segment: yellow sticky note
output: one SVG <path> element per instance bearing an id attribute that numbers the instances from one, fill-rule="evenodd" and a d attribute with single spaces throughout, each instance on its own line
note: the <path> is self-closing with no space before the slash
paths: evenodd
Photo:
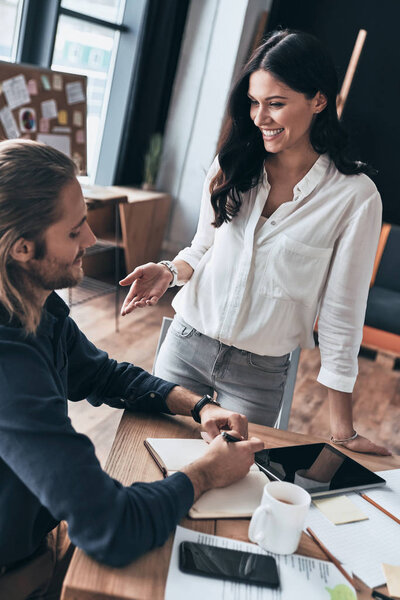
<path id="1" fill-rule="evenodd" d="M 392 596 L 400 598 L 400 565 L 395 566 L 386 564 L 382 564 L 382 566 L 390 596 Z"/>
<path id="2" fill-rule="evenodd" d="M 369 518 L 346 496 L 335 496 L 335 497 L 319 499 L 314 499 L 313 502 L 322 513 L 335 525 L 348 523 L 365 520 Z"/>
<path id="3" fill-rule="evenodd" d="M 66 110 L 59 110 L 58 113 L 58 121 L 60 125 L 67 125 L 68 123 L 68 115 Z"/>

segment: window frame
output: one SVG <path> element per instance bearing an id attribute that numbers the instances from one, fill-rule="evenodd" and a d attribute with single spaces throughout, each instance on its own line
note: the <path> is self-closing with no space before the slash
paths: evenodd
<path id="1" fill-rule="evenodd" d="M 15 61 L 49 68 L 52 62 L 58 23 L 60 16 L 64 15 L 106 27 L 119 32 L 120 37 L 115 57 L 113 71 L 109 86 L 108 101 L 104 113 L 104 122 L 97 163 L 93 173 L 84 178 L 86 182 L 104 185 L 113 185 L 125 122 L 128 103 L 141 43 L 149 0 L 126 1 L 123 17 L 120 24 L 98 18 L 61 7 L 61 0 L 24 0 L 22 10 L 20 34 Z"/>

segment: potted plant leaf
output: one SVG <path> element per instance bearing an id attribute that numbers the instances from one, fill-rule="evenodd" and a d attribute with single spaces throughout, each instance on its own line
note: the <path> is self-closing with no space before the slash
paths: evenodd
<path id="1" fill-rule="evenodd" d="M 161 157 L 162 147 L 162 135 L 159 133 L 155 133 L 150 138 L 149 146 L 144 159 L 144 179 L 142 184 L 142 188 L 148 190 L 154 190 Z"/>

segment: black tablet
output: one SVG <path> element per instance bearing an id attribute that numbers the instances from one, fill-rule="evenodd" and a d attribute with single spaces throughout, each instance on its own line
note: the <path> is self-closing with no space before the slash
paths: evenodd
<path id="1" fill-rule="evenodd" d="M 386 484 L 385 480 L 328 444 L 318 443 L 305 445 L 266 449 L 255 454 L 255 463 L 272 480 L 277 480 L 295 483 L 309 492 L 313 497 L 322 496 L 382 486 Z"/>

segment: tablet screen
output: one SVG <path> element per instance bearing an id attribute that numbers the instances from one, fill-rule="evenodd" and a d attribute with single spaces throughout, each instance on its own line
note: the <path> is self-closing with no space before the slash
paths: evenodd
<path id="1" fill-rule="evenodd" d="M 355 461 L 329 445 L 322 443 L 269 449 L 255 453 L 255 461 L 259 468 L 274 479 L 294 483 L 305 489 L 313 496 L 326 495 L 340 491 L 348 491 L 384 485 L 385 480 Z"/>

